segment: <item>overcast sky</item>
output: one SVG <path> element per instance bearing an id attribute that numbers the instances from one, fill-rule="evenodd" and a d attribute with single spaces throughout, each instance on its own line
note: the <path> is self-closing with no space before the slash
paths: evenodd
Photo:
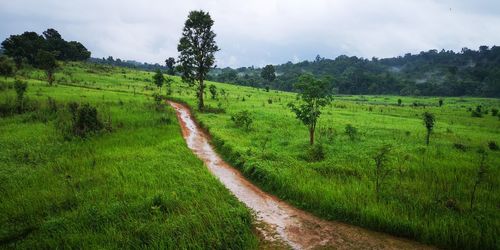
<path id="1" fill-rule="evenodd" d="M 500 45 L 500 0 L 296 0 L 185 0 L 179 1 L 157 0 L 148 1 L 119 0 L 115 1 L 95 0 L 0 0 L 0 37 L 2 41 L 10 35 L 30 31 L 41 32 L 48 28 L 56 28 L 66 40 L 76 40 L 82 42 L 92 53 L 92 57 L 106 57 L 110 55 L 119 58 L 163 64 L 166 57 L 177 56 L 177 45 L 184 22 L 190 10 L 202 9 L 210 13 L 215 22 L 214 29 L 217 35 L 216 40 L 221 50 L 216 54 L 218 67 L 257 66 L 314 59 L 317 54 L 330 59 L 342 54 L 367 58 L 376 57 L 389 57 L 433 49 L 450 49 L 458 51 L 463 47 L 476 48 L 481 45 Z"/>

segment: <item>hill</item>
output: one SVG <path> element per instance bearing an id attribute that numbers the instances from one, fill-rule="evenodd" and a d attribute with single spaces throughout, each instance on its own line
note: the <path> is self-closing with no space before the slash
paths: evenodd
<path id="1" fill-rule="evenodd" d="M 274 89 L 291 91 L 299 76 L 307 71 L 318 76 L 329 77 L 338 94 L 386 94 L 410 96 L 469 96 L 500 97 L 500 47 L 496 46 L 491 47 L 481 46 L 478 51 L 465 48 L 460 52 L 431 50 L 417 54 L 407 54 L 398 57 L 378 59 L 378 58 L 367 59 L 342 55 L 332 60 L 317 56 L 315 60 L 296 63 L 289 62 L 281 65 L 275 65 L 276 78 L 272 83 L 260 78 L 261 68 L 245 67 L 234 69 L 228 68 L 212 70 L 210 79 L 216 81 L 263 88 L 269 86 Z"/>

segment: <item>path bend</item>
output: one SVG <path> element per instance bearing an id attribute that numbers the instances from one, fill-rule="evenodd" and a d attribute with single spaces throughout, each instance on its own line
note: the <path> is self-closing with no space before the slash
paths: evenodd
<path id="1" fill-rule="evenodd" d="M 213 174 L 242 202 L 249 208 L 255 212 L 257 221 L 257 229 L 267 242 L 283 242 L 295 249 L 311 249 L 322 248 L 345 249 L 432 249 L 432 247 L 416 242 L 382 233 L 335 221 L 327 221 L 295 208 L 274 196 L 264 192 L 249 181 L 237 170 L 224 161 L 215 151 L 209 142 L 208 135 L 198 127 L 191 114 L 189 108 L 179 103 L 168 101 L 175 110 L 182 130 L 182 134 L 186 141 L 187 145 L 206 165 Z"/>

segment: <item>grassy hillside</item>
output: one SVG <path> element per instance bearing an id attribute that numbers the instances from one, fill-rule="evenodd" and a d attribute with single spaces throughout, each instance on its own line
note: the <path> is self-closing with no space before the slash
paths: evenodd
<path id="1" fill-rule="evenodd" d="M 261 90 L 213 83 L 220 89 L 224 89 L 229 95 L 228 99 L 208 100 L 208 106 L 225 108 L 225 113 L 197 113 L 197 117 L 214 137 L 214 143 L 225 157 L 261 187 L 299 207 L 325 218 L 339 220 L 415 239 L 447 248 L 490 249 L 500 249 L 498 237 L 500 233 L 499 193 L 500 181 L 500 151 L 488 149 L 489 142 L 500 143 L 500 119 L 491 115 L 491 108 L 500 108 L 500 101 L 496 99 L 462 98 L 445 98 L 443 107 L 438 106 L 438 98 L 402 98 L 402 106 L 397 106 L 397 96 L 336 96 L 332 105 L 324 109 L 320 121 L 317 135 L 326 158 L 320 161 L 309 160 L 315 153 L 308 146 L 308 131 L 294 116 L 285 104 L 295 101 L 295 94 Z M 389 145 L 391 149 L 387 156 L 389 173 L 382 183 L 378 201 L 375 189 L 375 154 L 385 145 Z M 425 145 L 425 129 L 422 118 L 424 110 L 434 113 L 437 121 L 429 147 Z M 254 121 L 249 131 L 237 127 L 230 117 L 243 110 L 248 110 Z M 176 97 L 187 102 L 195 107 L 193 93 L 176 92 Z M 486 173 L 481 173 L 479 148 L 486 149 Z M 471 116 L 469 108 L 473 110 L 479 105 L 489 113 L 480 118 Z M 348 123 L 359 131 L 352 141 L 345 132 Z M 479 180 L 472 209 L 470 203 L 474 184 Z"/>
<path id="2" fill-rule="evenodd" d="M 147 247 L 161 249 L 197 248 L 232 249 L 255 248 L 257 240 L 252 231 L 251 216 L 248 210 L 231 195 L 207 170 L 186 146 L 173 111 L 164 104 L 156 106 L 151 97 L 131 92 L 115 92 L 110 89 L 124 83 L 136 83 L 135 78 L 123 81 L 121 69 L 94 69 L 79 65 L 65 65 L 56 76 L 60 83 L 50 88 L 45 82 L 40 81 L 45 75 L 41 72 L 28 69 L 20 73 L 20 78 L 28 81 L 25 105 L 27 111 L 22 114 L 9 114 L 8 109 L 15 101 L 15 93 L 12 87 L 13 79 L 0 79 L 0 104 L 4 116 L 0 120 L 0 208 L 0 248 L 50 249 L 59 248 L 100 248 L 115 249 Z M 58 127 L 66 118 L 69 101 L 81 104 L 88 103 L 96 107 L 102 120 L 106 122 L 107 129 L 83 139 L 76 137 L 65 138 Z M 134 72 L 136 78 L 145 79 L 146 73 Z M 96 89 L 85 88 L 83 81 L 89 81 Z M 69 86 L 62 83 L 84 86 L 80 87 Z"/>
<path id="3" fill-rule="evenodd" d="M 209 82 L 227 94 L 212 100 L 207 94 L 207 103 L 213 111 L 225 111 L 218 113 L 195 113 L 198 120 L 213 134 L 213 142 L 223 156 L 259 186 L 299 207 L 325 218 L 339 220 L 449 248 L 488 249 L 500 248 L 498 237 L 500 225 L 499 203 L 500 152 L 488 148 L 488 142 L 500 143 L 500 122 L 498 117 L 491 115 L 491 108 L 500 108 L 500 101 L 496 99 L 468 98 L 445 98 L 443 107 L 437 106 L 439 98 L 383 96 L 335 96 L 333 103 L 323 110 L 317 130 L 318 141 L 322 149 L 311 150 L 308 145 L 308 131 L 285 105 L 296 100 L 295 94 L 275 91 L 267 92 L 257 89 Z M 91 97 L 97 103 L 109 102 L 108 98 L 115 97 L 111 110 L 124 120 L 132 119 L 120 129 L 98 138 L 103 140 L 123 132 L 122 137 L 129 138 L 130 132 L 126 128 L 142 129 L 143 118 L 133 119 L 135 113 L 140 117 L 154 111 L 145 112 L 143 106 L 135 109 L 128 106 L 129 99 L 139 98 L 142 93 L 150 95 L 153 91 L 150 73 L 100 65 L 66 64 L 56 75 L 58 87 L 49 88 L 41 84 L 31 88 L 32 98 L 37 98 L 37 92 L 56 91 L 61 98 L 73 97 L 83 101 Z M 373 157 L 385 145 L 391 145 L 386 166 L 390 171 L 382 183 L 378 200 L 375 190 L 375 165 Z M 234 225 L 242 223 L 248 227 L 246 213 L 233 201 L 233 211 L 211 205 L 209 212 L 232 211 L 226 218 Z M 175 78 L 173 98 L 186 102 L 195 108 L 194 91 Z M 429 146 L 425 146 L 425 128 L 420 117 L 425 110 L 434 113 L 437 121 Z M 246 130 L 235 125 L 230 116 L 247 109 L 253 120 L 251 128 Z M 237 227 L 224 228 L 220 233 L 193 231 L 208 237 L 225 238 L 223 232 L 234 231 Z M 245 228 L 232 245 L 253 243 Z M 165 154 L 165 164 L 179 155 L 167 146 L 157 151 Z M 165 137 L 179 139 L 176 121 L 159 128 L 177 132 Z M 473 110 L 479 105 L 489 113 L 480 118 L 471 116 L 469 109 Z M 480 172 L 480 147 L 485 149 L 487 172 Z M 183 196 L 187 201 L 197 203 L 197 199 L 207 198 L 204 194 L 195 193 Z M 12 126 L 23 124 L 22 115 L 5 119 Z M 351 138 L 344 132 L 349 123 L 359 131 Z M 95 139 L 86 142 L 116 153 L 115 147 L 108 149 Z M 471 193 L 477 180 L 476 195 L 472 210 L 470 206 Z M 24 75 L 43 80 L 42 72 L 29 72 Z M 142 201 L 149 204 L 156 193 L 145 187 L 150 196 Z M 312 161 L 318 151 L 324 152 L 324 160 Z M 159 140 L 158 133 L 147 133 L 153 141 Z M 179 183 L 192 183 L 179 177 L 171 177 Z M 140 145 L 151 146 L 150 142 L 139 144 L 134 140 L 134 150 Z M 192 236 L 198 243 L 206 241 L 204 237 Z M 45 163 L 52 165 L 58 162 L 48 159 Z M 402 98 L 402 106 L 397 105 L 398 98 Z M 151 165 L 140 160 L 140 166 Z M 195 207 L 202 212 L 205 206 Z M 153 102 L 141 97 L 147 104 Z M 222 197 L 213 203 L 228 199 Z M 2 137 L 11 136 L 3 131 Z M 2 179 L 11 178 L 7 173 Z M 115 183 L 108 188 L 117 188 Z M 75 149 L 78 153 L 87 151 Z M 142 143 L 147 139 L 138 138 Z M 178 176 L 185 173 L 179 170 Z"/>

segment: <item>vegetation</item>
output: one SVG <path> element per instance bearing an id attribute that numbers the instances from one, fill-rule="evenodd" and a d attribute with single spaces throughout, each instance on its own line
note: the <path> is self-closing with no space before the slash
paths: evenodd
<path id="1" fill-rule="evenodd" d="M 72 248 L 109 249 L 138 248 L 181 249 L 257 249 L 257 240 L 252 231 L 252 218 L 250 212 L 227 191 L 187 147 L 179 131 L 179 126 L 173 110 L 163 102 L 159 111 L 151 98 L 151 73 L 99 65 L 61 62 L 61 68 L 56 74 L 58 87 L 51 87 L 44 83 L 44 72 L 33 68 L 20 70 L 16 76 L 20 82 L 11 77 L 0 81 L 0 106 L 3 116 L 0 120 L 0 147 L 6 150 L 0 150 L 0 212 L 0 248 L 41 249 Z M 26 106 L 21 113 L 3 113 L 5 105 L 16 106 L 16 96 L 22 96 Z"/>
<path id="2" fill-rule="evenodd" d="M 500 46 L 481 46 L 478 51 L 464 48 L 459 52 L 431 50 L 417 54 L 408 53 L 402 56 L 380 59 L 376 58 L 368 59 L 342 55 L 334 59 L 328 59 L 317 56 L 315 60 L 296 63 L 288 62 L 284 64 L 274 66 L 278 77 L 271 83 L 271 88 L 289 91 L 293 90 L 293 85 L 304 72 L 311 73 L 318 77 L 331 76 L 335 77 L 332 86 L 341 94 L 385 94 L 409 96 L 471 96 L 500 97 L 500 67 L 498 63 L 500 56 Z M 263 88 L 269 83 L 260 74 L 265 69 L 250 67 L 235 68 L 214 69 L 209 75 L 209 80 Z"/>
<path id="3" fill-rule="evenodd" d="M 217 106 L 219 102 L 227 112 L 218 114 L 195 112 L 198 121 L 208 129 L 220 154 L 247 177 L 266 191 L 276 195 L 294 205 L 327 219 L 338 220 L 414 239 L 446 248 L 475 249 L 497 249 L 500 220 L 497 205 L 500 201 L 498 192 L 500 169 L 492 167 L 500 165 L 500 151 L 489 150 L 485 163 L 489 168 L 476 188 L 473 209 L 470 209 L 471 194 L 478 175 L 479 159 L 477 149 L 488 146 L 490 141 L 500 141 L 499 117 L 489 115 L 479 118 L 471 117 L 469 109 L 473 110 L 481 104 L 483 112 L 500 106 L 499 99 L 447 97 L 445 106 L 439 107 L 439 97 L 364 96 L 360 95 L 334 95 L 331 103 L 323 107 L 317 123 L 317 148 L 311 148 L 308 144 L 308 132 L 286 104 L 296 102 L 296 94 L 277 91 L 266 92 L 255 88 L 214 83 L 210 83 L 227 93 L 227 101 L 207 99 L 207 105 Z M 245 110 L 251 112 L 253 122 L 251 130 L 247 131 L 235 126 L 229 116 Z M 374 157 L 384 145 L 391 145 L 379 175 L 383 180 L 376 191 L 376 164 Z M 438 123 L 434 123 L 431 136 L 432 142 L 426 147 L 427 128 L 423 124 L 422 115 L 425 111 L 433 114 Z M 190 94 L 174 92 L 174 97 L 193 105 L 197 102 Z M 352 141 L 349 133 L 343 134 L 348 123 L 358 132 Z M 397 106 L 398 98 L 405 104 L 413 104 Z"/>
<path id="4" fill-rule="evenodd" d="M 310 146 L 314 144 L 314 139 L 317 122 L 321 113 L 320 108 L 326 106 L 330 101 L 330 95 L 329 84 L 327 80 L 319 79 L 315 79 L 311 74 L 305 74 L 299 78 L 299 82 L 294 86 L 299 92 L 299 97 L 304 102 L 297 107 L 291 102 L 289 106 L 296 116 L 304 125 L 308 126 Z"/>
<path id="5" fill-rule="evenodd" d="M 423 115 L 423 121 L 426 128 L 427 133 L 426 136 L 426 145 L 429 145 L 430 140 L 430 136 L 434 127 L 435 120 L 435 116 L 432 113 L 428 112 L 424 112 Z"/>
<path id="6" fill-rule="evenodd" d="M 82 61 L 88 59 L 91 53 L 80 43 L 75 41 L 71 41 L 69 42 L 65 41 L 57 31 L 53 29 L 49 29 L 43 32 L 43 37 L 34 32 L 25 32 L 20 35 L 12 35 L 1 43 L 4 50 L 4 54 L 13 58 L 18 69 L 19 69 L 24 61 L 32 65 L 37 65 L 37 56 L 40 50 L 54 54 L 57 60 L 70 61 Z"/>
<path id="7" fill-rule="evenodd" d="M 205 89 L 205 79 L 209 71 L 214 64 L 215 60 L 214 53 L 218 51 L 219 49 L 216 44 L 215 39 L 216 34 L 211 30 L 214 23 L 209 14 L 202 11 L 191 11 L 185 23 L 180 41 L 178 45 L 180 67 L 182 74 L 182 80 L 191 85 L 195 85 L 197 90 L 196 93 L 198 100 L 198 110 L 200 111 L 204 109 L 204 99 L 203 97 Z"/>

